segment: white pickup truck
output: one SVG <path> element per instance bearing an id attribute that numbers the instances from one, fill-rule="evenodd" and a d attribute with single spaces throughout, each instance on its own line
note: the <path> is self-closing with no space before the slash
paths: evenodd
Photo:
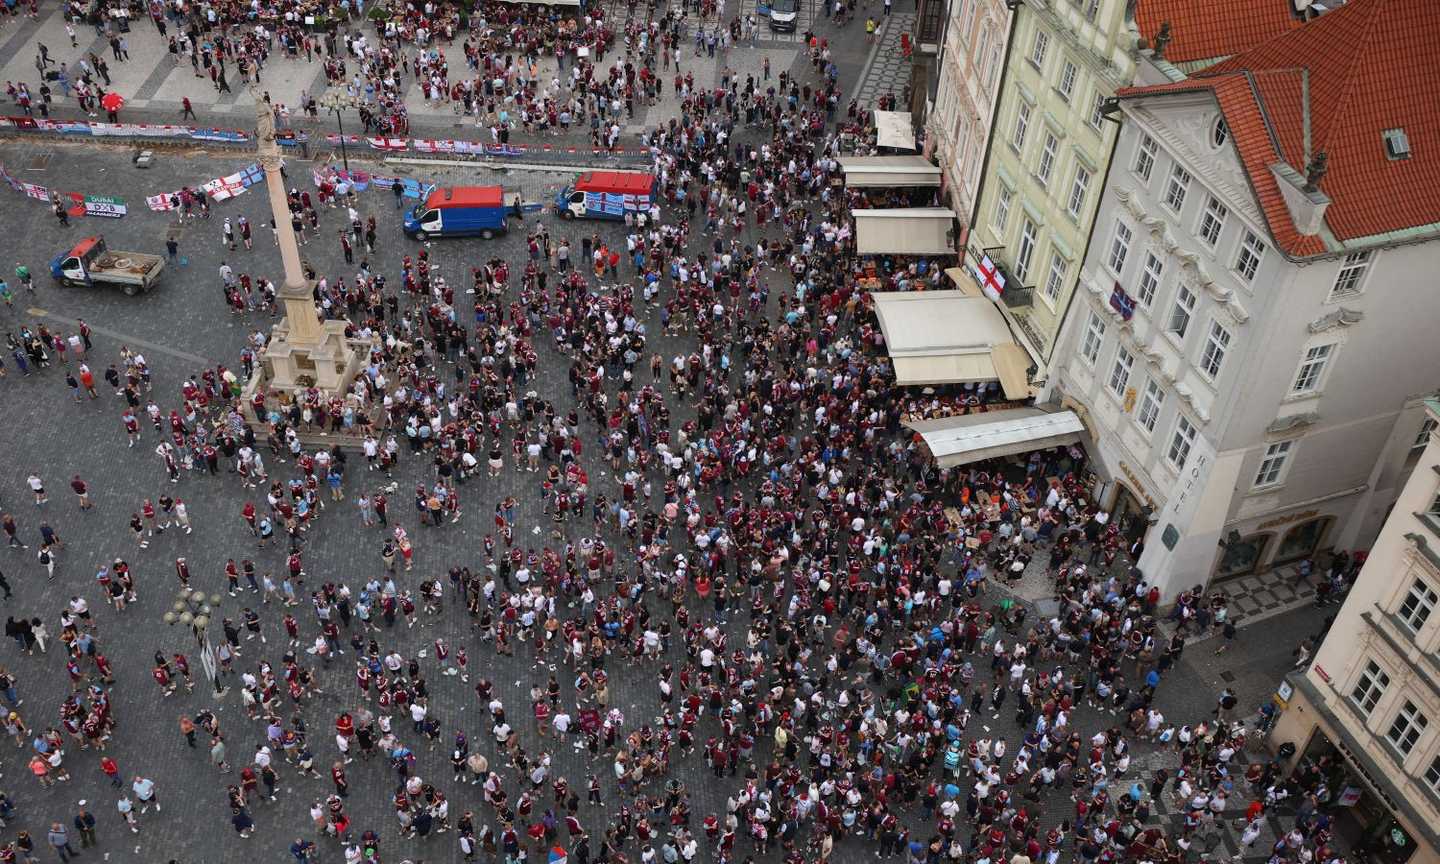
<path id="1" fill-rule="evenodd" d="M 50 263 L 51 274 L 58 281 L 67 286 L 119 285 L 126 295 L 132 296 L 148 289 L 157 281 L 165 266 L 164 256 L 126 251 L 111 251 L 106 246 L 102 235 L 82 239 L 71 249 L 56 256 Z"/>

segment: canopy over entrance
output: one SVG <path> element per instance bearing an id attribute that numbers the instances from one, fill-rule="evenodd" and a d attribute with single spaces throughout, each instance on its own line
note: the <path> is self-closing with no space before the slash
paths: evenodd
<path id="1" fill-rule="evenodd" d="M 912 421 L 904 424 L 920 435 L 936 464 L 943 468 L 955 467 L 987 459 L 1076 443 L 1083 428 L 1080 418 L 1072 411 L 1066 410 L 1050 413 L 1038 408 L 1024 407 L 930 420 Z"/>
<path id="2" fill-rule="evenodd" d="M 1000 381 L 1008 400 L 1023 400 L 1030 395 L 1027 377 L 1028 358 L 1013 341 L 1003 316 L 993 303 L 982 297 L 967 296 L 961 291 L 945 290 L 917 292 L 877 292 L 871 294 L 899 386 Z"/>
<path id="3" fill-rule="evenodd" d="M 845 175 L 845 186 L 852 188 L 885 187 L 937 187 L 941 185 L 941 170 L 923 156 L 901 156 L 840 157 L 838 161 Z"/>
<path id="4" fill-rule="evenodd" d="M 854 209 L 856 243 L 859 254 L 954 254 L 956 247 L 955 213 L 947 208 Z"/>

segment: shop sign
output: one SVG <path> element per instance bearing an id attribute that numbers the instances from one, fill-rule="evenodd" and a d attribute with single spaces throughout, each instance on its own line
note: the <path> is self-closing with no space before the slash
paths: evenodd
<path id="1" fill-rule="evenodd" d="M 1119 467 L 1121 471 L 1131 483 L 1134 488 L 1133 490 L 1152 510 L 1159 509 L 1154 500 L 1145 490 L 1145 485 L 1141 479 L 1126 462 L 1120 460 Z"/>
<path id="2" fill-rule="evenodd" d="M 1129 322 L 1132 318 L 1135 310 L 1136 302 L 1123 288 L 1117 280 L 1114 285 L 1109 301 L 1111 308 L 1119 314 L 1123 320 Z"/>
<path id="3" fill-rule="evenodd" d="M 1267 521 L 1256 526 L 1256 530 L 1259 531 L 1295 522 L 1309 519 L 1315 516 L 1319 515 L 1319 511 L 1314 509 L 1278 517 Z"/>
<path id="4" fill-rule="evenodd" d="M 1359 802 L 1363 794 L 1363 790 L 1355 786 L 1347 786 L 1340 794 L 1336 801 L 1336 806 L 1343 807 L 1352 807 Z"/>

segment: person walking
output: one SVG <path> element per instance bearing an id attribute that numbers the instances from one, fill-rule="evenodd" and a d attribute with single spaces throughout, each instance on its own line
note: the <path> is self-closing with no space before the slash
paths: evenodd
<path id="1" fill-rule="evenodd" d="M 73 819 L 73 824 L 81 839 L 82 849 L 97 845 L 96 828 L 97 821 L 93 813 L 86 809 L 87 801 L 82 798 L 79 802 L 79 809 Z"/>
<path id="2" fill-rule="evenodd" d="M 162 809 L 156 793 L 154 781 L 137 774 L 132 781 L 132 790 L 140 803 L 142 814 L 148 811 L 149 807 L 152 803 L 158 812 Z"/>
<path id="3" fill-rule="evenodd" d="M 49 501 L 44 488 L 43 482 L 38 474 L 32 473 L 27 479 L 27 483 L 32 491 L 35 499 L 36 506 L 40 506 Z"/>
<path id="4" fill-rule="evenodd" d="M 72 491 L 76 494 L 79 504 L 79 509 L 84 510 L 90 509 L 93 505 L 90 499 L 89 494 L 88 486 L 78 473 L 73 476 L 71 483 Z"/>
<path id="5" fill-rule="evenodd" d="M 123 796 L 117 802 L 117 810 L 122 818 L 133 833 L 139 833 L 138 820 L 134 812 L 134 806 L 129 797 Z"/>
<path id="6" fill-rule="evenodd" d="M 188 97 L 182 97 L 182 120 L 187 118 L 194 120 L 198 119 L 195 114 L 191 101 Z"/>
<path id="7" fill-rule="evenodd" d="M 47 840 L 50 845 L 55 848 L 62 862 L 67 861 L 78 854 L 71 846 L 68 831 L 60 821 L 53 821 L 47 835 Z"/>

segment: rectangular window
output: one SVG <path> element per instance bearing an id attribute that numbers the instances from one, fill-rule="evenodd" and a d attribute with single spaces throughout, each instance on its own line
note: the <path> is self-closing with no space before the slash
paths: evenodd
<path id="1" fill-rule="evenodd" d="M 1212 321 L 1202 353 L 1200 366 L 1203 373 L 1209 378 L 1213 380 L 1217 378 L 1221 368 L 1231 340 L 1231 333 L 1217 322 Z"/>
<path id="2" fill-rule="evenodd" d="M 1228 210 L 1215 196 L 1209 195 L 1207 200 L 1199 228 L 1199 236 L 1206 245 L 1212 248 L 1216 245 L 1223 229 Z"/>
<path id="3" fill-rule="evenodd" d="M 1013 192 L 1010 188 L 1002 184 L 998 188 L 992 218 L 992 224 L 998 234 L 1002 236 L 1006 233 Z"/>
<path id="4" fill-rule="evenodd" d="M 1247 282 L 1253 281 L 1266 252 L 1266 244 L 1255 234 L 1247 229 L 1244 231 L 1235 266 L 1235 271 Z"/>
<path id="5" fill-rule="evenodd" d="M 1029 62 L 1037 69 L 1042 69 L 1046 58 L 1050 37 L 1046 31 L 1037 27 L 1028 57 Z"/>
<path id="6" fill-rule="evenodd" d="M 1187 334 L 1189 325 L 1192 319 L 1193 311 L 1196 300 L 1195 295 L 1183 284 L 1178 287 L 1175 303 L 1167 330 L 1183 341 Z"/>
<path id="7" fill-rule="evenodd" d="M 1137 418 L 1137 423 L 1148 433 L 1153 432 L 1165 400 L 1165 392 L 1153 377 L 1147 383 L 1143 393 Z"/>
<path id="8" fill-rule="evenodd" d="M 1437 756 L 1432 762 L 1424 777 L 1425 781 L 1431 788 L 1435 792 L 1440 793 L 1440 756 Z"/>
<path id="9" fill-rule="evenodd" d="M 1306 394 L 1314 392 L 1319 389 L 1325 369 L 1334 347 L 1333 343 L 1310 347 L 1306 352 L 1302 360 L 1291 390 L 1292 394 Z"/>
<path id="10" fill-rule="evenodd" d="M 1133 355 L 1122 345 L 1118 346 L 1111 375 L 1108 382 L 1109 389 L 1118 397 L 1123 398 L 1129 379 L 1134 360 Z"/>
<path id="11" fill-rule="evenodd" d="M 1112 241 L 1112 246 L 1107 261 L 1108 266 L 1115 276 L 1119 277 L 1124 269 L 1129 250 L 1132 237 L 1132 231 L 1123 221 L 1117 220 Z"/>
<path id="12" fill-rule="evenodd" d="M 1012 131 L 1011 146 L 1017 152 L 1023 151 L 1028 130 L 1028 126 L 1032 111 L 1032 107 L 1022 99 L 1018 104 L 1014 126 Z"/>
<path id="13" fill-rule="evenodd" d="M 1086 0 L 1085 5 L 1085 17 L 1087 21 L 1093 22 L 1096 20 L 1101 4 L 1101 0 Z"/>
<path id="14" fill-rule="evenodd" d="M 1327 302 L 1333 302 L 1360 294 L 1364 288 L 1365 277 L 1371 261 L 1371 251 L 1364 251 L 1348 255 L 1344 258 Z"/>
<path id="15" fill-rule="evenodd" d="M 1283 476 L 1284 468 L 1293 446 L 1293 441 L 1286 440 L 1268 445 L 1260 463 L 1253 485 L 1257 488 L 1271 486 L 1278 484 Z"/>
<path id="16" fill-rule="evenodd" d="M 1058 142 L 1054 135 L 1047 131 L 1044 136 L 1042 148 L 1036 171 L 1036 178 L 1041 186 L 1048 187 L 1051 174 L 1053 170 L 1056 154 L 1058 147 Z"/>
<path id="17" fill-rule="evenodd" d="M 1350 695 L 1351 702 L 1364 716 L 1369 716 L 1384 694 L 1390 683 L 1390 677 L 1373 661 L 1369 661 L 1363 671 Z"/>
<path id="18" fill-rule="evenodd" d="M 1174 212 L 1178 213 L 1182 210 L 1188 190 L 1188 186 L 1191 180 L 1191 174 L 1179 165 L 1175 164 L 1168 180 L 1163 200 L 1166 206 Z"/>
<path id="19" fill-rule="evenodd" d="M 1014 274 L 1022 287 L 1028 280 L 1029 272 L 1033 259 L 1038 237 L 1038 230 L 1032 221 L 1028 218 L 1022 218 L 1022 228 L 1014 270 Z"/>
<path id="20" fill-rule="evenodd" d="M 1052 251 L 1052 256 L 1044 290 L 1045 295 L 1051 302 L 1058 300 L 1063 287 L 1064 280 L 1068 269 L 1068 262 L 1056 251 Z"/>
<path id="21" fill-rule="evenodd" d="M 1144 267 L 1137 291 L 1137 300 L 1139 304 L 1147 308 L 1151 305 L 1163 275 L 1163 261 L 1153 253 L 1147 252 Z"/>
<path id="22" fill-rule="evenodd" d="M 1428 719 L 1411 701 L 1405 700 L 1386 734 L 1386 738 L 1398 753 L 1403 757 L 1411 752 L 1428 726 Z"/>
<path id="23" fill-rule="evenodd" d="M 1412 444 L 1412 450 L 1417 450 L 1422 449 L 1428 445 L 1430 437 L 1436 426 L 1436 420 L 1430 417 L 1426 417 Z"/>
<path id="24" fill-rule="evenodd" d="M 1178 471 L 1183 469 L 1189 453 L 1192 449 L 1197 432 L 1196 427 L 1181 413 L 1177 418 L 1177 424 L 1167 455 L 1168 462 Z"/>
<path id="25" fill-rule="evenodd" d="M 1084 166 L 1077 165 L 1067 206 L 1067 213 L 1073 218 L 1078 220 L 1084 205 L 1091 173 Z"/>
<path id="26" fill-rule="evenodd" d="M 1092 128 L 1097 131 L 1101 130 L 1104 120 L 1105 115 L 1104 111 L 1106 103 L 1106 97 L 1104 93 L 1098 90 L 1095 94 L 1089 119 L 1089 123 Z"/>
<path id="27" fill-rule="evenodd" d="M 1412 631 L 1418 632 L 1429 618 L 1440 596 L 1421 579 L 1416 579 L 1409 590 L 1399 610 L 1399 616 Z"/>
<path id="28" fill-rule="evenodd" d="M 1077 67 L 1067 59 L 1063 62 L 1062 70 L 1057 89 L 1064 101 L 1068 103 L 1072 98 L 1075 88 L 1077 76 Z"/>
<path id="29" fill-rule="evenodd" d="M 1081 353 L 1087 365 L 1094 366 L 1097 360 L 1102 345 L 1106 330 L 1105 322 L 1096 312 L 1090 311 L 1082 344 Z"/>
<path id="30" fill-rule="evenodd" d="M 1147 184 L 1150 180 L 1158 148 L 1157 142 L 1147 134 L 1141 133 L 1141 138 L 1136 151 L 1136 157 L 1133 169 L 1134 173 L 1141 177 Z"/>

